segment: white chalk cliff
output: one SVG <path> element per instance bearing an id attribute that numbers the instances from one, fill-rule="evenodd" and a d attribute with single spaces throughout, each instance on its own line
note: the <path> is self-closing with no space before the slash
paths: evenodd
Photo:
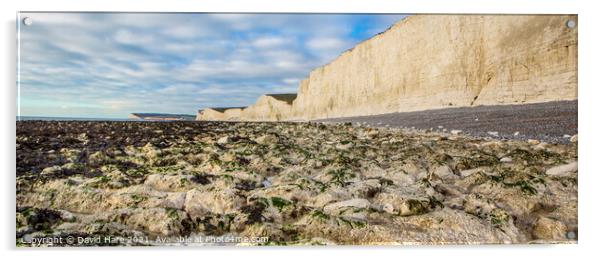
<path id="1" fill-rule="evenodd" d="M 241 118 L 245 120 L 252 121 L 276 121 L 285 120 L 289 118 L 292 111 L 292 104 L 296 97 L 296 94 L 267 94 L 259 97 L 256 103 L 244 109 L 241 114 Z"/>
<path id="2" fill-rule="evenodd" d="M 196 120 L 208 120 L 225 121 L 223 120 L 232 121 L 236 121 L 241 120 L 241 114 L 242 110 L 247 107 L 223 107 L 219 108 L 208 108 L 197 111 Z"/>
<path id="3" fill-rule="evenodd" d="M 266 105 L 269 101 L 262 96 L 257 104 L 242 110 L 239 120 L 303 120 L 355 116 L 467 106 L 531 103 L 577 99 L 577 15 L 412 15 L 398 22 L 389 29 L 363 42 L 343 53 L 333 61 L 310 72 L 309 76 L 300 82 L 296 99 L 291 104 Z"/>

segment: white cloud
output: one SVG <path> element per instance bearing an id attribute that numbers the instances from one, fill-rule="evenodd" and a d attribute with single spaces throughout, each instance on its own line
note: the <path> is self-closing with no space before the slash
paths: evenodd
<path id="1" fill-rule="evenodd" d="M 189 22 L 183 21 L 184 24 L 179 24 L 176 26 L 168 28 L 165 28 L 162 32 L 164 35 L 178 39 L 192 39 L 201 37 L 208 36 L 217 32 L 210 27 L 206 27 L 202 24 L 193 24 Z"/>
<path id="2" fill-rule="evenodd" d="M 153 42 L 153 37 L 149 35 L 137 34 L 134 33 L 128 30 L 122 29 L 120 29 L 115 33 L 114 38 L 117 43 L 130 44 L 141 45 L 145 45 L 152 44 Z"/>
<path id="3" fill-rule="evenodd" d="M 283 81 L 282 82 L 286 84 L 298 84 L 300 80 L 299 78 L 285 78 L 281 80 Z"/>
<path id="4" fill-rule="evenodd" d="M 345 47 L 348 44 L 343 40 L 338 38 L 334 38 L 330 37 L 328 38 L 315 38 L 311 39 L 307 42 L 307 46 L 310 48 L 319 50 L 330 49 L 335 49 L 339 50 Z"/>
<path id="5" fill-rule="evenodd" d="M 273 36 L 269 36 L 271 37 L 264 37 L 258 38 L 253 41 L 253 45 L 256 47 L 261 48 L 271 48 L 281 46 L 285 44 L 290 44 L 291 40 L 281 37 Z"/>
<path id="6" fill-rule="evenodd" d="M 33 26 L 21 26 L 21 97 L 31 101 L 22 102 L 24 115 L 53 115 L 68 114 L 93 117 L 100 112 L 106 116 L 125 116 L 131 112 L 154 112 L 193 113 L 199 108 L 210 106 L 239 106 L 254 103 L 257 97 L 265 93 L 295 92 L 299 80 L 307 75 L 310 70 L 332 59 L 358 41 L 349 37 L 351 16 L 346 15 L 234 14 L 156 14 L 122 13 L 22 13 L 34 19 Z M 380 27 L 387 22 L 379 20 Z"/>

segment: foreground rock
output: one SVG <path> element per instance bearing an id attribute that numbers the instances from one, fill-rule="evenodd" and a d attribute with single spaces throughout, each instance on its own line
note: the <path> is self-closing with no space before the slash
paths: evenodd
<path id="1" fill-rule="evenodd" d="M 73 236 L 85 237 L 108 236 L 125 238 L 113 243 L 61 244 L 53 245 L 162 245 L 156 238 L 166 238 L 178 243 L 178 237 L 227 237 L 250 238 L 235 244 L 439 244 L 576 242 L 578 232 L 577 209 L 577 143 L 534 145 L 525 142 L 476 139 L 460 134 L 450 137 L 433 133 L 409 133 L 398 130 L 356 127 L 346 124 L 327 125 L 311 123 L 141 122 L 17 122 L 17 244 L 22 245 L 49 245 L 28 243 L 36 237 Z"/>

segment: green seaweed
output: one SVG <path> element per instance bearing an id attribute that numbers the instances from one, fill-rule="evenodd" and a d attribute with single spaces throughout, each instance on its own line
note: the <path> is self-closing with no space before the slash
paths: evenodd
<path id="1" fill-rule="evenodd" d="M 410 200 L 407 200 L 409 209 L 414 215 L 424 214 L 424 213 L 428 212 L 428 208 L 425 207 L 421 201 L 412 199 L 408 199 Z"/>
<path id="2" fill-rule="evenodd" d="M 497 209 L 494 209 L 490 212 L 489 217 L 491 224 L 495 226 L 496 227 L 498 227 L 510 221 L 510 216 L 504 211 L 500 209 L 496 208 Z"/>
<path id="3" fill-rule="evenodd" d="M 169 207 L 167 208 L 165 208 L 165 210 L 169 218 L 171 218 L 177 220 L 179 219 L 178 210 L 179 209 Z"/>
<path id="4" fill-rule="evenodd" d="M 324 213 L 323 211 L 316 209 L 317 210 L 313 210 L 310 214 L 311 217 L 314 218 L 321 220 L 329 220 L 330 218 L 330 216 L 329 215 Z"/>
<path id="5" fill-rule="evenodd" d="M 340 168 L 338 169 L 333 169 L 327 172 L 331 177 L 330 182 L 330 183 L 341 186 L 345 186 L 348 185 L 347 181 L 356 175 L 352 174 L 351 174 L 346 171 L 348 170 L 344 168 Z"/>
<path id="6" fill-rule="evenodd" d="M 279 211 L 282 211 L 282 209 L 293 204 L 294 203 L 286 199 L 278 197 L 271 197 L 271 204 L 275 207 L 279 209 Z"/>
<path id="7" fill-rule="evenodd" d="M 429 205 L 431 209 L 433 209 L 437 207 L 444 208 L 444 206 L 442 202 L 437 199 L 437 198 L 433 196 L 429 196 Z"/>
<path id="8" fill-rule="evenodd" d="M 506 183 L 506 185 L 511 186 L 518 186 L 521 190 L 524 193 L 530 195 L 534 195 L 538 193 L 536 189 L 528 182 L 523 180 L 521 180 L 514 183 Z"/>

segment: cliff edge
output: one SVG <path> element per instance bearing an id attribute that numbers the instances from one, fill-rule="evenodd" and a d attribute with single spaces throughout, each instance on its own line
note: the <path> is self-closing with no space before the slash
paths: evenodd
<path id="1" fill-rule="evenodd" d="M 319 119 L 424 110 L 449 107 L 529 103 L 577 99 L 577 15 L 416 15 L 407 18 L 395 24 L 388 30 L 368 40 L 345 52 L 330 63 L 314 70 L 299 84 L 298 97 L 294 102 L 290 119 Z"/>

